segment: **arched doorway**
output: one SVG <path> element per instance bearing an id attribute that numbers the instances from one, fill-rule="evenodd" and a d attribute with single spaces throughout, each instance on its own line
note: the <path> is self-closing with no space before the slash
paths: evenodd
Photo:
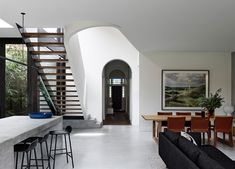
<path id="1" fill-rule="evenodd" d="M 130 110 L 129 106 L 130 86 L 130 82 L 131 73 L 129 65 L 122 61 L 118 60 L 114 60 L 110 62 L 104 67 L 104 84 L 105 82 L 104 89 L 104 96 L 105 94 L 104 103 L 104 117 L 103 124 L 106 125 L 129 125 L 130 123 Z"/>

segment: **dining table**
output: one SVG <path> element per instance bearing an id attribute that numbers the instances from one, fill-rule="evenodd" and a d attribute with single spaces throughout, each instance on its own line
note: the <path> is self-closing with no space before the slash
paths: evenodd
<path id="1" fill-rule="evenodd" d="M 159 132 L 161 131 L 162 125 L 163 122 L 167 122 L 168 117 L 185 117 L 185 121 L 190 123 L 192 118 L 193 117 L 197 117 L 199 116 L 194 116 L 182 115 L 178 116 L 180 115 L 175 116 L 177 115 L 165 115 L 149 114 L 143 114 L 141 115 L 143 119 L 148 121 L 152 121 L 152 136 L 155 141 L 158 141 Z M 211 117 L 210 120 L 211 127 L 213 128 L 215 117 Z M 235 123 L 235 117 L 233 120 L 233 123 Z M 187 127 L 189 127 L 188 125 Z"/>

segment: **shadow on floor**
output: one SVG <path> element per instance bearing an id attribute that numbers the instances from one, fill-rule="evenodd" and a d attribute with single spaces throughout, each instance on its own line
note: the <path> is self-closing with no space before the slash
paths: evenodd
<path id="1" fill-rule="evenodd" d="M 114 112 L 114 114 L 106 114 L 105 119 L 103 122 L 104 125 L 129 125 L 131 124 L 129 118 L 129 114 L 125 112 Z"/>

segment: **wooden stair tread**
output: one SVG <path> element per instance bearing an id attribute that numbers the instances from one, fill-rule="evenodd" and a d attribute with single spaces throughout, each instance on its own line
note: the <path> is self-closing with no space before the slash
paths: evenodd
<path id="1" fill-rule="evenodd" d="M 54 103 L 58 106 L 81 106 L 79 103 L 75 104 L 70 104 L 64 103 L 60 104 L 58 103 Z"/>
<path id="2" fill-rule="evenodd" d="M 48 90 L 48 92 L 77 92 L 77 90 Z"/>
<path id="3" fill-rule="evenodd" d="M 64 46 L 64 43 L 60 42 L 28 42 L 27 44 L 32 47 L 35 46 L 50 46 L 59 47 Z"/>
<path id="4" fill-rule="evenodd" d="M 53 85 L 47 84 L 44 86 L 55 87 L 77 87 L 74 85 Z"/>
<path id="5" fill-rule="evenodd" d="M 66 62 L 69 60 L 67 59 L 32 59 L 36 62 Z"/>
<path id="6" fill-rule="evenodd" d="M 53 101 L 58 102 L 79 102 L 81 100 L 64 100 L 56 99 L 52 99 Z M 47 100 L 42 100 L 42 99 L 39 101 L 45 101 Z"/>
<path id="7" fill-rule="evenodd" d="M 81 110 L 81 108 L 58 108 L 61 110 Z"/>
<path id="8" fill-rule="evenodd" d="M 30 51 L 32 55 L 50 55 L 54 54 L 57 55 L 66 54 L 66 51 Z"/>
<path id="9" fill-rule="evenodd" d="M 50 32 L 44 33 L 45 32 L 39 33 L 41 32 L 24 32 L 26 33 L 22 33 L 22 36 L 29 38 L 40 37 L 49 37 L 47 36 L 51 37 L 55 37 L 62 36 L 64 35 L 64 33 L 60 33 L 52 32 L 54 33 Z"/>
<path id="10" fill-rule="evenodd" d="M 57 104 L 57 103 L 54 105 L 59 106 L 82 106 L 79 104 Z M 48 104 L 42 103 L 40 103 L 40 106 L 48 106 Z"/>
<path id="11" fill-rule="evenodd" d="M 59 100 L 53 99 L 53 101 L 58 102 L 80 102 L 80 100 Z"/>
<path id="12" fill-rule="evenodd" d="M 60 112 L 64 115 L 68 115 L 66 116 L 72 115 L 77 116 L 75 115 L 80 116 L 84 114 L 81 112 Z"/>
<path id="13" fill-rule="evenodd" d="M 50 95 L 50 97 L 78 97 L 78 95 L 62 95 L 64 96 L 58 95 Z M 42 95 L 40 95 L 40 97 L 45 97 Z"/>
<path id="14" fill-rule="evenodd" d="M 55 104 L 58 106 L 82 106 L 79 104 Z"/>
<path id="15" fill-rule="evenodd" d="M 44 72 L 39 74 L 43 75 L 72 75 L 72 73 L 46 73 L 45 74 Z"/>
<path id="16" fill-rule="evenodd" d="M 45 79 L 43 78 L 44 81 L 52 81 L 63 82 L 70 81 L 74 81 L 74 79 Z"/>
<path id="17" fill-rule="evenodd" d="M 60 70 L 65 69 L 69 69 L 72 67 L 68 66 L 64 66 L 66 67 L 60 66 L 37 66 L 38 69 L 59 69 Z"/>
<path id="18" fill-rule="evenodd" d="M 63 117 L 63 119 L 68 120 L 84 120 L 84 116 L 83 115 L 77 116 L 79 115 L 71 115 L 67 114 L 69 115 L 62 115 Z"/>

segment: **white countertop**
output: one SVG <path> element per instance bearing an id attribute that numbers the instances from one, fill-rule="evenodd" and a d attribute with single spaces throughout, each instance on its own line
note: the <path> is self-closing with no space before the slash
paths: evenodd
<path id="1" fill-rule="evenodd" d="M 28 116 L 13 116 L 9 117 L 0 119 L 0 144 L 2 144 L 8 142 L 8 144 L 13 144 L 13 145 L 21 141 L 29 136 L 36 135 L 42 131 L 53 126 L 57 125 L 57 124 L 62 122 L 62 117 L 60 116 L 53 116 L 52 118 L 42 119 L 32 119 Z"/>

